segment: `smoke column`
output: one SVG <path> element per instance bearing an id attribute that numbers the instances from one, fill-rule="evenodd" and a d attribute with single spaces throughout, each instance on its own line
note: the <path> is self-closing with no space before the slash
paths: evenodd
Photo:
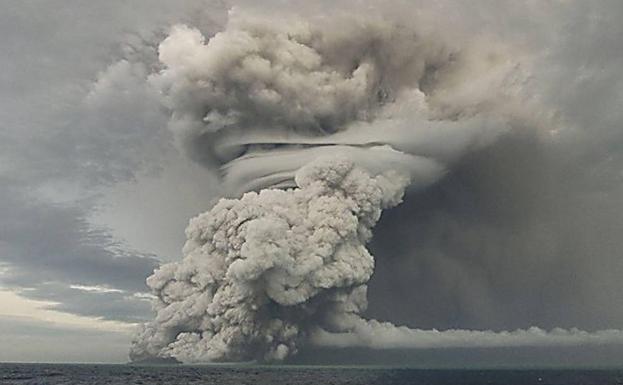
<path id="1" fill-rule="evenodd" d="M 219 168 L 228 198 L 189 222 L 183 260 L 161 266 L 147 281 L 154 294 L 155 319 L 141 328 L 130 353 L 134 361 L 151 357 L 172 357 L 184 362 L 255 360 L 283 360 L 306 344 L 339 347 L 358 346 L 380 348 L 481 347 L 621 343 L 623 336 L 617 329 L 593 333 L 558 329 L 548 332 L 535 328 L 510 332 L 416 330 L 360 317 L 367 306 L 366 285 L 374 271 L 374 260 L 365 246 L 383 209 L 400 204 L 406 189 L 422 189 L 438 180 L 453 163 L 468 152 L 488 145 L 509 130 L 532 125 L 543 115 L 520 96 L 526 64 L 511 60 L 502 46 L 477 42 L 459 48 L 435 35 L 383 18 L 357 18 L 339 15 L 320 18 L 284 20 L 232 10 L 224 30 L 208 39 L 198 30 L 181 25 L 174 28 L 158 49 L 162 70 L 149 78 L 152 85 L 162 92 L 164 105 L 172 111 L 170 126 L 180 146 L 198 163 Z"/>

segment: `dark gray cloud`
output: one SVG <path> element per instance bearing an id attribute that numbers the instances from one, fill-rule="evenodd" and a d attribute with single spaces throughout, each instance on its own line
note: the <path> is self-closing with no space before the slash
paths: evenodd
<path id="1" fill-rule="evenodd" d="M 620 108 L 623 86 L 620 73 L 623 63 L 620 19 L 623 9 L 619 2 L 600 2 L 596 5 L 579 2 L 561 2 L 547 5 L 526 17 L 524 9 L 508 15 L 496 8 L 486 10 L 483 15 L 502 13 L 505 25 L 492 25 L 514 40 L 532 49 L 535 63 L 530 92 L 559 117 L 561 124 L 557 134 L 544 139 L 541 132 L 517 130 L 489 148 L 467 157 L 439 184 L 426 192 L 408 197 L 404 205 L 386 214 L 377 228 L 372 248 L 378 257 L 377 269 L 370 288 L 371 315 L 413 325 L 432 327 L 504 328 L 537 325 L 545 327 L 620 328 L 623 322 L 623 286 L 620 279 L 623 269 L 620 235 L 623 231 L 623 112 Z"/>
<path id="2" fill-rule="evenodd" d="M 0 64 L 0 242 L 1 286 L 9 287 L 28 297 L 57 301 L 56 309 L 78 314 L 135 322 L 149 314 L 147 303 L 132 294 L 146 290 L 144 281 L 157 264 L 156 256 L 139 252 L 113 237 L 108 228 L 95 226 L 89 220 L 102 193 L 121 182 L 131 183 L 142 175 L 157 175 L 162 166 L 176 156 L 165 130 L 166 117 L 145 81 L 155 57 L 156 42 L 172 20 L 200 18 L 209 19 L 202 1 L 186 1 L 178 5 L 163 1 L 89 3 L 74 1 L 57 4 L 32 1 L 18 1 L 5 4 L 0 20 L 0 33 L 6 37 L 0 44 L 4 54 Z M 70 285 L 101 286 L 124 291 L 103 293 L 72 289 Z"/>
<path id="3" fill-rule="evenodd" d="M 526 134 L 504 138 L 497 145 L 468 158 L 439 184 L 426 192 L 408 197 L 402 207 L 386 213 L 378 227 L 372 247 L 378 258 L 377 269 L 370 287 L 371 313 L 383 318 L 389 317 L 404 323 L 427 327 L 511 328 L 537 325 L 548 328 L 558 326 L 594 329 L 619 327 L 623 319 L 620 300 L 623 289 L 619 279 L 623 266 L 620 256 L 620 235 L 623 230 L 621 187 L 601 187 L 599 178 L 582 176 L 587 169 L 551 157 L 551 151 Z"/>
<path id="4" fill-rule="evenodd" d="M 133 293 L 146 291 L 145 279 L 158 264 L 155 257 L 126 250 L 104 231 L 93 230 L 85 220 L 83 209 L 79 207 L 62 207 L 26 201 L 18 196 L 19 190 L 6 191 L 0 190 L 0 207 L 2 214 L 0 241 L 3 263 L 7 265 L 2 277 L 3 285 L 18 289 L 28 288 L 22 294 L 29 297 L 59 301 L 58 309 L 69 310 L 74 313 L 113 319 L 130 320 L 148 314 L 144 301 L 131 297 Z M 69 285 L 103 286 L 125 291 L 125 297 L 118 294 L 100 294 L 74 290 L 68 291 Z"/>

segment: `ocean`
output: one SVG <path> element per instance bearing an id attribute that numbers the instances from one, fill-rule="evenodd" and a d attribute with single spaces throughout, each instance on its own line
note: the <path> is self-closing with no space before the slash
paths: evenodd
<path id="1" fill-rule="evenodd" d="M 446 369 L 440 370 L 397 368 L 361 367 L 262 366 L 148 366 L 81 364 L 0 364 L 0 385 L 93 385 L 106 384 L 121 385 L 140 384 L 185 385 L 189 384 L 224 385 L 395 385 L 534 385 L 604 385 L 623 384 L 623 370 L 555 370 L 551 369 L 537 370 L 452 370 Z"/>

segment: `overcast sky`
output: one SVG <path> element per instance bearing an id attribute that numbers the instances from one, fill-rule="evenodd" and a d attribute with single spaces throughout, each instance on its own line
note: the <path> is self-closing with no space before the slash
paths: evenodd
<path id="1" fill-rule="evenodd" d="M 218 180 L 211 171 L 189 161 L 177 151 L 166 127 L 168 115 L 145 80 L 149 74 L 158 71 L 157 46 L 173 23 L 193 24 L 209 37 L 225 23 L 230 3 L 198 0 L 176 1 L 66 1 L 6 0 L 0 13 L 0 198 L 0 342 L 10 349 L 0 349 L 0 361 L 79 361 L 126 362 L 133 325 L 151 318 L 145 279 L 161 261 L 179 260 L 187 219 L 209 208 L 220 195 Z M 528 129 L 511 133 L 492 146 L 465 158 L 442 181 L 424 192 L 410 195 L 402 206 L 384 214 L 370 246 L 377 259 L 377 269 L 369 288 L 369 316 L 415 327 L 492 329 L 578 327 L 588 330 L 623 327 L 623 75 L 623 3 L 619 1 L 456 1 L 393 2 L 386 7 L 430 13 L 430 29 L 467 36 L 494 35 L 533 64 L 526 88 L 559 125 L 559 132 L 546 136 Z M 268 6 L 300 10 L 303 4 L 273 1 Z M 341 8 L 356 7 L 365 13 L 366 1 L 341 2 Z M 317 12 L 328 11 L 330 2 L 319 1 L 307 6 Z"/>

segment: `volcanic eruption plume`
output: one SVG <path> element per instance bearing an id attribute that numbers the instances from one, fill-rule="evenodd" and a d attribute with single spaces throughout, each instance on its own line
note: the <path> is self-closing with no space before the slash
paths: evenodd
<path id="1" fill-rule="evenodd" d="M 501 46 L 476 42 L 459 48 L 435 35 L 382 17 L 359 18 L 337 15 L 331 17 L 281 20 L 232 10 L 224 30 L 208 39 L 198 30 L 182 25 L 174 27 L 158 49 L 162 70 L 149 81 L 162 92 L 165 105 L 172 111 L 170 126 L 179 143 L 192 158 L 208 167 L 219 167 L 228 198 L 189 222 L 183 260 L 163 265 L 146 281 L 154 294 L 155 319 L 144 326 L 133 343 L 131 358 L 172 357 L 182 361 L 282 360 L 304 345 L 387 347 L 503 346 L 621 341 L 618 330 L 590 334 L 578 331 L 555 330 L 548 334 L 537 328 L 512 332 L 438 331 L 414 330 L 360 317 L 366 306 L 366 284 L 374 271 L 374 260 L 365 246 L 383 209 L 399 204 L 406 189 L 421 189 L 437 181 L 460 156 L 492 143 L 498 136 L 533 119 L 518 92 L 524 80 L 523 64 L 509 59 Z"/>

